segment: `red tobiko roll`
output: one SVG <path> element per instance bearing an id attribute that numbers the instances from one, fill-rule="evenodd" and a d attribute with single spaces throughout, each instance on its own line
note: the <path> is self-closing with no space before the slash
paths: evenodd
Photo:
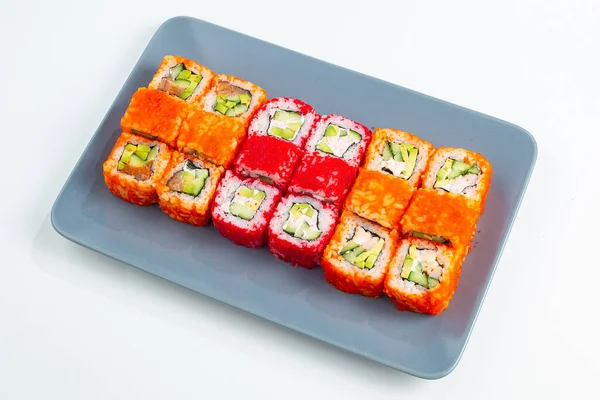
<path id="1" fill-rule="evenodd" d="M 331 203 L 340 208 L 347 194 L 351 188 L 356 178 L 356 170 L 342 159 L 321 155 L 316 152 L 305 154 L 301 160 L 288 187 L 289 193 L 306 194 L 323 201 Z"/>
<path id="2" fill-rule="evenodd" d="M 268 223 L 281 197 L 280 191 L 276 188 L 266 184 L 258 179 L 243 178 L 236 175 L 228 169 L 219 185 L 211 210 L 212 222 L 221 235 L 229 239 L 236 244 L 252 248 L 262 247 L 266 244 Z"/>
<path id="3" fill-rule="evenodd" d="M 246 140 L 235 162 L 234 170 L 238 175 L 253 178 L 258 178 L 267 183 L 274 186 L 284 193 L 297 165 L 299 160 L 303 153 L 297 146 L 289 142 L 281 140 L 271 136 L 254 136 Z"/>
<path id="4" fill-rule="evenodd" d="M 259 109 L 252 119 L 248 131 L 248 137 L 259 136 L 271 136 L 294 144 L 302 149 L 319 116 L 311 105 L 297 99 L 285 97 L 278 97 L 270 100 Z"/>
<path id="5" fill-rule="evenodd" d="M 278 205 L 269 224 L 268 239 L 268 248 L 274 256 L 296 267 L 313 268 L 319 265 L 321 257 L 325 248 L 334 232 L 338 216 L 338 210 L 332 203 L 326 203 L 308 196 L 302 195 L 288 194 Z"/>

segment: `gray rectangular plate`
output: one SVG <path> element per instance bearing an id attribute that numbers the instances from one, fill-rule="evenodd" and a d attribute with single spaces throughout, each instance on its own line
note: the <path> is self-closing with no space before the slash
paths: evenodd
<path id="1" fill-rule="evenodd" d="M 187 17 L 175 17 L 163 23 L 152 38 L 69 177 L 54 204 L 51 216 L 54 229 L 69 240 L 205 295 L 294 330 L 413 375 L 428 379 L 441 378 L 452 371 L 462 355 L 521 201 L 536 159 L 537 147 L 533 136 L 517 126 L 274 45 L 200 20 Z M 398 311 L 387 298 L 373 299 L 341 293 L 325 282 L 320 268 L 313 270 L 296 269 L 276 259 L 265 249 L 249 249 L 236 246 L 218 234 L 214 227 L 194 227 L 171 220 L 157 206 L 139 207 L 125 202 L 112 195 L 103 183 L 102 166 L 120 132 L 120 120 L 134 91 L 150 81 L 163 56 L 173 53 L 193 59 L 220 73 L 235 75 L 262 86 L 270 97 L 289 96 L 308 102 L 321 114 L 338 113 L 372 127 L 391 127 L 409 131 L 438 146 L 462 147 L 479 152 L 489 159 L 495 171 L 484 214 L 478 225 L 477 245 L 465 262 L 457 291 L 447 310 L 441 316 L 433 317 Z"/>

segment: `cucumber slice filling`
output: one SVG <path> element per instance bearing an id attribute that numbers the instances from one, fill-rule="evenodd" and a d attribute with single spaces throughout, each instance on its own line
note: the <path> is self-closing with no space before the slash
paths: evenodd
<path id="1" fill-rule="evenodd" d="M 442 244 L 450 244 L 450 240 L 442 236 L 432 235 L 426 233 L 415 231 L 411 231 L 411 236 L 431 241 Z"/>
<path id="2" fill-rule="evenodd" d="M 203 78 L 203 76 L 195 73 L 190 70 L 186 69 L 183 63 L 179 63 L 169 69 L 169 74 L 162 78 L 158 86 L 158 89 L 185 100 L 193 94 L 196 88 Z"/>
<path id="3" fill-rule="evenodd" d="M 221 114 L 232 117 L 237 117 L 245 113 L 248 109 L 251 102 L 251 93 L 247 90 L 241 88 L 226 81 L 221 80 L 217 83 L 216 92 L 217 95 L 216 100 L 212 107 L 215 111 Z"/>
<path id="4" fill-rule="evenodd" d="M 409 248 L 404 260 L 401 272 L 401 278 L 410 281 L 427 289 L 431 289 L 438 285 L 441 276 L 443 272 L 443 266 L 438 262 L 436 251 L 429 249 L 422 249 L 412 244 Z"/>
<path id="5" fill-rule="evenodd" d="M 478 177 L 481 173 L 479 166 L 476 163 L 470 164 L 451 158 L 447 158 L 437 173 L 434 188 L 439 188 L 451 193 L 458 194 L 464 193 L 466 189 L 476 186 Z"/>
<path id="6" fill-rule="evenodd" d="M 293 203 L 293 204 L 288 213 L 288 217 L 283 226 L 284 232 L 298 239 L 310 241 L 318 239 L 322 233 L 318 227 L 318 221 L 319 211 L 310 204 L 308 203 Z"/>
<path id="7" fill-rule="evenodd" d="M 322 152 L 341 158 L 343 158 L 347 151 L 362 140 L 362 135 L 355 131 L 333 124 L 329 124 L 326 128 L 323 136 L 316 145 L 316 149 Z"/>
<path id="8" fill-rule="evenodd" d="M 229 212 L 235 216 L 245 220 L 252 220 L 260 206 L 266 197 L 266 191 L 255 189 L 242 185 L 237 189 L 229 206 Z"/>
<path id="9" fill-rule="evenodd" d="M 412 144 L 406 143 L 398 143 L 386 141 L 381 154 L 383 158 L 383 162 L 381 166 L 382 171 L 404 179 L 410 179 L 415 169 L 418 153 L 418 148 Z"/>
<path id="10" fill-rule="evenodd" d="M 348 262 L 358 268 L 371 270 L 374 266 L 382 250 L 385 243 L 384 239 L 360 226 L 356 228 L 356 229 L 353 235 L 343 248 L 340 251 L 340 255 Z"/>
<path id="11" fill-rule="evenodd" d="M 196 198 L 205 186 L 206 180 L 209 175 L 209 170 L 206 168 L 199 167 L 189 160 L 186 160 L 181 169 L 173 174 L 167 182 L 167 185 L 172 191 L 186 194 Z"/>
<path id="12" fill-rule="evenodd" d="M 267 134 L 269 135 L 278 137 L 286 140 L 293 141 L 295 138 L 298 132 L 304 123 L 305 117 L 300 112 L 280 109 L 273 109 L 269 111 L 271 115 L 269 125 L 267 129 Z"/>
<path id="13" fill-rule="evenodd" d="M 126 174 L 133 176 L 136 180 L 141 181 L 147 180 L 152 176 L 154 160 L 155 160 L 158 154 L 158 145 L 152 147 L 147 145 L 127 143 L 118 161 L 117 170 Z"/>

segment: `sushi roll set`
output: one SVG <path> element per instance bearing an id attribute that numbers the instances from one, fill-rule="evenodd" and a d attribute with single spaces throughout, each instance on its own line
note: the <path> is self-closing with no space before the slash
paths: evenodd
<path id="1" fill-rule="evenodd" d="M 267 92 L 256 83 L 216 71 L 185 57 L 166 55 L 147 85 L 135 91 L 120 121 L 121 132 L 103 165 L 104 182 L 112 194 L 129 203 L 140 206 L 155 206 L 175 221 L 199 227 L 212 226 L 233 244 L 253 249 L 266 248 L 273 256 L 294 267 L 312 269 L 321 266 L 326 282 L 341 292 L 373 298 L 387 296 L 398 309 L 437 316 L 447 308 L 458 286 L 462 265 L 471 247 L 479 217 L 483 212 L 492 176 L 492 166 L 482 155 L 465 149 L 435 146 L 412 133 L 392 128 L 369 128 L 358 121 L 336 114 L 321 115 L 308 103 L 292 97 L 268 98 Z"/>

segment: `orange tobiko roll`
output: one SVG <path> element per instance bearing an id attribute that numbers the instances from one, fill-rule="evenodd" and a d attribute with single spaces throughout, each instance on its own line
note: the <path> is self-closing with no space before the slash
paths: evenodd
<path id="1" fill-rule="evenodd" d="M 379 172 L 361 169 L 357 178 L 345 202 L 344 208 L 349 210 L 362 217 L 379 224 L 387 228 L 398 228 L 400 220 L 415 190 L 406 180 L 394 178 L 393 176 Z"/>
<path id="2" fill-rule="evenodd" d="M 354 214 L 348 211 L 344 211 L 332 237 L 324 251 L 321 262 L 326 281 L 339 290 L 351 294 L 356 294 L 376 298 L 382 295 L 384 280 L 396 243 L 398 235 L 397 231 L 387 229 Z"/>
<path id="3" fill-rule="evenodd" d="M 124 132 L 131 133 L 146 137 L 150 139 L 157 139 L 172 147 L 176 146 L 179 132 L 181 124 L 187 113 L 188 107 L 186 103 L 170 95 L 166 91 L 143 88 L 139 88 L 133 95 L 126 111 L 121 120 L 121 127 Z"/>
<path id="4" fill-rule="evenodd" d="M 142 206 L 146 206 L 157 203 L 158 199 L 155 187 L 162 175 L 169 162 L 172 152 L 167 145 L 161 142 L 123 132 L 117 140 L 109 156 L 103 164 L 103 174 L 105 183 L 110 191 L 115 195 L 128 202 Z"/>
<path id="5" fill-rule="evenodd" d="M 177 143 L 177 148 L 182 152 L 196 155 L 210 162 L 223 167 L 229 169 L 239 150 L 246 137 L 246 130 L 243 122 L 237 119 L 224 116 L 198 109 L 191 111 L 186 119 L 183 123 Z"/>
<path id="6" fill-rule="evenodd" d="M 491 183 L 493 170 L 490 163 L 482 154 L 461 148 L 439 147 L 432 152 L 428 165 L 423 175 L 422 188 L 431 189 L 441 194 L 455 194 L 467 198 L 473 207 L 479 207 L 483 210 Z"/>
<path id="7" fill-rule="evenodd" d="M 194 103 L 199 104 L 210 88 L 213 78 L 215 74 L 211 69 L 196 62 L 190 59 L 179 56 L 170 55 L 166 55 L 159 66 L 148 86 L 149 88 L 161 90 L 166 92 L 172 96 L 189 104 Z"/>
<path id="8" fill-rule="evenodd" d="M 443 194 L 431 189 L 418 189 L 400 222 L 402 231 L 406 236 L 412 236 L 454 246 L 467 245 L 472 241 L 476 228 L 476 224 L 481 213 L 481 208 L 472 204 L 467 197 L 449 193 Z"/>
<path id="9" fill-rule="evenodd" d="M 210 208 L 215 196 L 217 187 L 224 173 L 224 169 L 200 158 L 175 151 L 162 178 L 156 185 L 159 207 L 172 218 L 178 221 L 197 226 L 206 226 L 210 219 Z"/>
<path id="10" fill-rule="evenodd" d="M 452 247 L 430 241 L 414 238 L 406 238 L 400 242 L 391 261 L 384 283 L 384 292 L 400 310 L 406 310 L 424 314 L 437 315 L 447 308 L 456 290 L 461 272 L 463 259 L 465 255 L 464 246 Z"/>

